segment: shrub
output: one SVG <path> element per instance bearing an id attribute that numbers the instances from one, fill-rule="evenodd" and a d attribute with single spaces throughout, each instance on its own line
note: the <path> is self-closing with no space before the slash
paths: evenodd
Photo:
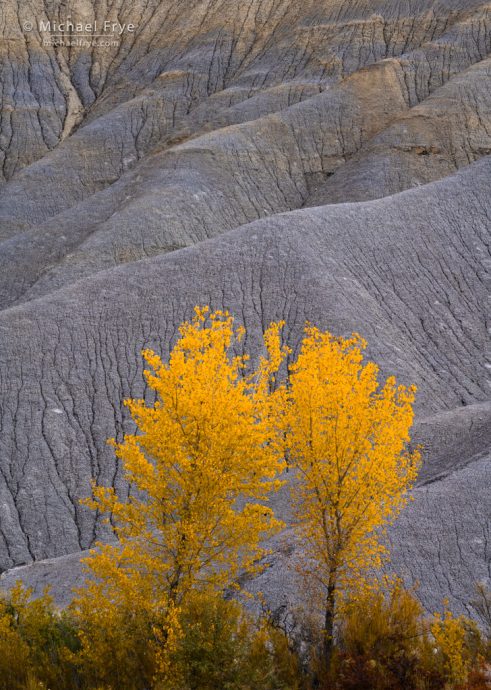
<path id="1" fill-rule="evenodd" d="M 422 608 L 412 592 L 403 589 L 397 584 L 387 596 L 381 593 L 369 594 L 349 607 L 340 627 L 338 648 L 325 687 L 336 687 L 345 690 L 451 690 L 483 690 L 490 687 L 486 677 L 484 663 L 485 644 L 475 623 L 462 616 L 456 617 L 447 609 L 443 616 L 436 614 L 429 619 L 424 616 Z"/>
<path id="2" fill-rule="evenodd" d="M 24 642 L 16 628 L 14 618 L 5 610 L 6 606 L 2 605 L 3 612 L 0 615 L 0 690 L 22 690 L 25 686 L 27 682 L 29 655 L 29 647 Z"/>
<path id="3" fill-rule="evenodd" d="M 84 682 L 83 686 L 89 689 L 98 688 L 120 690 L 146 690 L 151 687 L 156 670 L 156 640 L 153 630 L 153 622 L 146 612 L 137 607 L 107 606 L 104 601 L 91 608 L 88 600 L 84 600 L 84 606 L 77 609 L 76 618 L 82 647 L 76 657 L 77 668 Z"/>
<path id="4" fill-rule="evenodd" d="M 471 672 L 478 670 L 483 649 L 483 644 L 479 630 L 474 622 L 463 616 L 456 617 L 446 608 L 444 615 L 435 614 L 434 619 L 431 624 L 431 631 L 435 644 L 435 661 L 441 666 L 446 683 L 452 687 L 463 687 L 467 686 Z"/>
<path id="5" fill-rule="evenodd" d="M 31 601 L 32 592 L 17 584 L 8 596 L 0 599 L 0 689 L 5 690 L 24 690 L 35 686 L 39 690 L 45 687 L 60 690 L 69 690 L 79 687 L 77 675 L 73 662 L 73 654 L 79 648 L 75 628 L 67 615 L 56 611 L 48 594 Z"/>
<path id="6" fill-rule="evenodd" d="M 290 650 L 285 635 L 264 624 L 256 625 L 253 619 L 245 613 L 239 603 L 204 593 L 195 593 L 185 604 L 179 616 L 179 633 L 169 653 L 165 655 L 165 670 L 157 686 L 158 690 L 230 690 L 295 690 L 300 687 L 299 680 L 300 674 L 298 660 Z"/>
<path id="7" fill-rule="evenodd" d="M 397 585 L 391 590 L 389 597 L 380 592 L 366 594 L 353 605 L 349 606 L 345 617 L 340 627 L 338 652 L 334 661 L 332 672 L 338 677 L 338 685 L 349 690 L 387 690 L 406 689 L 417 686 L 416 678 L 422 642 L 425 633 L 421 606 L 412 593 Z"/>

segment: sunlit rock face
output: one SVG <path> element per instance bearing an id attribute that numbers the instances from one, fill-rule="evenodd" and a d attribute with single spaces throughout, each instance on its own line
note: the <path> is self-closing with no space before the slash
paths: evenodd
<path id="1" fill-rule="evenodd" d="M 257 356 L 261 331 L 274 319 L 286 319 L 289 343 L 296 348 L 306 319 L 341 335 L 358 331 L 370 342 L 369 355 L 388 373 L 419 386 L 415 440 L 426 445 L 425 464 L 414 501 L 391 533 L 394 566 L 408 581 L 419 580 L 421 600 L 432 610 L 447 596 L 455 608 L 472 614 L 473 582 L 489 579 L 491 402 L 489 351 L 491 191 L 491 5 L 477 0 L 184 0 L 30 2 L 4 0 L 0 7 L 0 564 L 5 586 L 20 576 L 38 588 L 50 580 L 60 603 L 68 600 L 70 585 L 81 579 L 77 554 L 112 534 L 80 504 L 94 478 L 125 492 L 124 478 L 105 439 L 133 430 L 122 407 L 123 398 L 143 395 L 141 348 L 149 345 L 165 356 L 180 324 L 198 303 L 229 308 L 248 329 L 247 346 Z M 276 545 L 273 566 L 260 584 L 276 606 L 295 601 L 295 585 L 285 567 L 284 540 Z M 284 494 L 277 499 L 279 513 L 286 511 Z"/>

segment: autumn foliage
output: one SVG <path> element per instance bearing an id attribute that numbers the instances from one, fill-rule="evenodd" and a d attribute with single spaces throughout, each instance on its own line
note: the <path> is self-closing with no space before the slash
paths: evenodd
<path id="1" fill-rule="evenodd" d="M 418 451 L 408 452 L 409 433 L 413 420 L 414 387 L 398 386 L 392 376 L 380 387 L 378 380 L 379 369 L 373 362 L 363 363 L 363 351 L 366 344 L 358 335 L 342 340 L 308 325 L 297 361 L 291 366 L 287 410 L 287 447 L 297 474 L 292 494 L 297 528 L 302 544 L 304 575 L 311 578 L 311 591 L 318 591 L 325 614 L 326 653 L 328 654 L 336 614 L 341 598 L 348 595 L 352 600 L 370 573 L 379 568 L 386 553 L 383 541 L 383 529 L 394 520 L 408 500 L 408 490 L 413 485 L 419 470 L 420 456 Z"/>
<path id="2" fill-rule="evenodd" d="M 486 643 L 474 622 L 463 616 L 453 616 L 448 610 L 442 615 L 426 616 L 414 593 L 404 589 L 398 581 L 387 591 L 367 592 L 346 608 L 341 622 L 332 666 L 325 682 L 325 688 L 338 688 L 346 690 L 483 690 L 489 686 L 487 678 Z"/>
<path id="3" fill-rule="evenodd" d="M 142 354 L 150 368 L 145 372 L 146 381 L 158 398 L 150 407 L 142 400 L 128 400 L 127 405 L 139 431 L 114 446 L 132 490 L 128 500 L 122 501 L 112 488 L 94 486 L 94 498 L 86 504 L 112 518 L 119 544 L 99 546 L 86 562 L 93 576 L 75 599 L 75 608 L 83 627 L 83 652 L 93 664 L 109 651 L 107 636 L 96 633 L 108 626 L 118 638 L 132 623 L 131 611 L 139 611 L 138 624 L 149 626 L 150 638 L 159 650 L 159 674 L 166 676 L 169 654 L 179 635 L 180 609 L 193 592 L 221 593 L 236 585 L 239 574 L 257 574 L 261 559 L 268 553 L 262 544 L 283 526 L 267 505 L 269 494 L 279 488 L 284 462 L 277 436 L 274 402 L 278 394 L 271 391 L 271 380 L 284 355 L 279 343 L 279 327 L 274 324 L 265 335 L 265 355 L 253 372 L 246 372 L 247 357 L 231 354 L 244 335 L 243 329 L 234 330 L 232 317 L 220 312 L 209 314 L 207 309 L 197 309 L 194 320 L 181 326 L 179 338 L 166 364 L 149 349 Z M 137 661 L 147 667 L 145 657 Z"/>
<path id="4" fill-rule="evenodd" d="M 280 487 L 278 478 L 285 465 L 275 439 L 268 391 L 270 378 L 281 355 L 273 329 L 264 336 L 270 348 L 254 373 L 243 376 L 247 359 L 243 356 L 231 356 L 231 347 L 240 341 L 244 331 L 234 331 L 232 318 L 219 312 L 210 315 L 207 324 L 207 310 L 197 310 L 195 320 L 180 327 L 181 336 L 165 365 L 154 352 L 147 350 L 143 354 L 150 369 L 145 372 L 146 382 L 157 395 L 157 403 L 148 407 L 143 400 L 129 400 L 127 405 L 138 428 L 137 434 L 127 436 L 122 444 L 114 444 L 132 491 L 127 501 L 121 501 L 112 488 L 94 486 L 94 499 L 87 505 L 112 517 L 119 542 L 117 546 L 103 546 L 87 563 L 102 584 L 92 586 L 94 595 L 116 590 L 144 607 L 150 600 L 165 609 L 170 605 L 179 605 L 191 589 L 212 587 L 221 590 L 233 584 L 240 572 L 256 572 L 258 560 L 267 553 L 260 543 L 283 526 L 265 504 L 271 492 Z"/>
<path id="5" fill-rule="evenodd" d="M 244 332 L 228 313 L 196 308 L 194 318 L 180 327 L 179 336 L 165 363 L 154 351 L 145 350 L 145 379 L 156 401 L 126 400 L 137 430 L 113 446 L 129 486 L 128 497 L 119 496 L 112 487 L 95 486 L 85 505 L 105 516 L 115 531 L 117 544 L 97 544 L 86 561 L 88 577 L 67 612 L 58 613 L 47 596 L 29 603 L 29 593 L 18 588 L 0 603 L 0 690 L 28 688 L 43 690 L 204 690 L 302 690 L 310 687 L 379 690 L 470 688 L 473 677 L 481 683 L 484 654 L 478 631 L 467 620 L 446 615 L 426 620 L 415 597 L 389 581 L 384 592 L 376 575 L 387 555 L 383 532 L 405 506 L 420 465 L 419 451 L 409 451 L 415 388 L 398 385 L 392 376 L 380 384 L 378 366 L 364 360 L 365 342 L 356 334 L 344 340 L 307 324 L 297 359 L 287 367 L 293 353 L 282 342 L 283 323 L 273 323 L 264 334 L 262 355 L 254 366 L 243 352 Z M 314 621 L 319 647 L 306 656 L 272 620 L 247 613 L 240 583 L 266 568 L 267 540 L 285 527 L 271 508 L 270 498 L 289 479 L 294 530 L 301 545 L 301 571 L 310 601 L 321 615 Z"/>

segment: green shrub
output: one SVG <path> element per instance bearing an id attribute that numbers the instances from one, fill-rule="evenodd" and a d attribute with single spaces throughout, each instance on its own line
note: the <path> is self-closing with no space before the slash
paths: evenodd
<path id="1" fill-rule="evenodd" d="M 296 690 L 299 686 L 299 664 L 294 654 L 289 650 L 286 638 L 281 632 L 264 625 L 257 626 L 237 602 L 205 594 L 199 594 L 193 596 L 185 605 L 179 619 L 181 632 L 167 661 L 168 672 L 158 685 L 158 690 L 267 690 Z"/>
<path id="2" fill-rule="evenodd" d="M 50 598 L 47 594 L 33 601 L 30 600 L 32 592 L 17 584 L 8 596 L 0 599 L 0 690 L 23 690 L 34 687 L 40 690 L 45 687 L 55 690 L 71 690 L 79 687 L 78 678 L 73 661 L 73 656 L 78 648 L 76 631 L 67 615 L 56 611 Z"/>

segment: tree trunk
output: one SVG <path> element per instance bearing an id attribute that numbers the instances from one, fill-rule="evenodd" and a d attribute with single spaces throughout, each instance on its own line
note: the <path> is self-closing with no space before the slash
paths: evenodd
<path id="1" fill-rule="evenodd" d="M 327 669 L 329 669 L 332 657 L 333 647 L 334 620 L 335 604 L 335 599 L 336 589 L 335 585 L 330 585 L 327 592 L 325 613 L 324 628 L 324 645 L 323 643 L 324 661 Z"/>

